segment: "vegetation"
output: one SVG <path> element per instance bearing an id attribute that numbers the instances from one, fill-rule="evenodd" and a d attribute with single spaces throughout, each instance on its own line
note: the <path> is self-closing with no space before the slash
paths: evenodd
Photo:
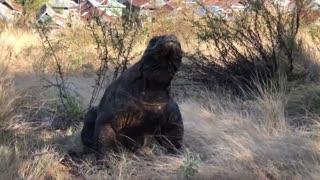
<path id="1" fill-rule="evenodd" d="M 18 20 L 18 24 L 23 27 L 27 26 L 25 25 L 30 25 L 34 23 L 32 21 L 34 20 L 42 5 L 47 4 L 45 3 L 49 1 L 47 0 L 15 0 L 19 3 L 22 4 L 23 8 L 22 17 Z"/>
<path id="2" fill-rule="evenodd" d="M 262 4 L 257 1 L 252 1 L 251 9 L 242 13 L 236 12 L 226 20 L 209 12 L 200 19 L 192 15 L 193 9 L 184 9 L 182 13 L 169 19 L 165 12 L 157 14 L 154 22 L 144 24 L 142 28 L 137 27 L 131 20 L 136 18 L 125 18 L 109 27 L 99 21 L 88 23 L 75 23 L 60 32 L 50 31 L 45 27 L 34 31 L 12 26 L 4 26 L 0 31 L 0 172 L 0 179 L 184 179 L 317 179 L 320 175 L 320 148 L 319 144 L 320 100 L 319 72 L 320 62 L 320 32 L 316 25 L 301 23 L 304 19 L 299 19 L 299 8 L 290 15 L 279 10 L 277 5 Z M 98 164 L 92 155 L 83 155 L 80 134 L 82 119 L 87 107 L 96 104 L 101 95 L 101 91 L 141 56 L 149 38 L 162 33 L 175 33 L 180 39 L 185 52 L 184 65 L 172 85 L 172 90 L 179 102 L 185 126 L 184 152 L 176 155 L 164 154 L 151 138 L 146 140 L 146 146 L 135 154 L 128 152 L 110 153 L 105 160 L 107 165 Z M 184 23 L 185 19 L 191 19 L 194 24 Z"/>
<path id="3" fill-rule="evenodd" d="M 290 76 L 294 69 L 294 52 L 296 45 L 296 38 L 299 28 L 302 6 L 298 5 L 295 11 L 289 13 L 281 9 L 279 4 L 261 1 L 250 1 L 251 5 L 243 12 L 231 12 L 225 16 L 217 15 L 208 11 L 205 16 L 198 21 L 193 22 L 198 30 L 198 37 L 212 47 L 210 54 L 208 55 L 200 51 L 194 57 L 194 54 L 189 55 L 191 62 L 186 73 L 190 74 L 187 78 L 196 81 L 203 81 L 212 86 L 222 86 L 238 93 L 242 93 L 240 91 L 251 89 L 254 87 L 254 81 L 266 82 L 276 74 L 281 73 Z"/>

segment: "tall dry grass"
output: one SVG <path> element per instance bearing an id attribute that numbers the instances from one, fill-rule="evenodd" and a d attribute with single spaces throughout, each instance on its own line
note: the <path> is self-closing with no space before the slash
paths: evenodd
<path id="1" fill-rule="evenodd" d="M 156 146 L 150 146 L 138 154 L 123 153 L 117 154 L 110 154 L 106 161 L 109 167 L 100 167 L 88 162 L 77 166 L 80 175 L 86 179 L 205 179 L 317 179 L 320 175 L 320 168 L 319 139 L 316 138 L 315 126 L 310 129 L 306 129 L 289 125 L 290 120 L 285 115 L 288 95 L 285 89 L 286 84 L 284 83 L 279 87 L 272 86 L 267 89 L 263 89 L 251 100 L 245 100 L 235 99 L 231 96 L 222 92 L 214 92 L 202 91 L 198 98 L 186 98 L 180 105 L 185 125 L 184 150 L 180 155 L 171 156 L 162 154 Z"/>
<path id="2" fill-rule="evenodd" d="M 283 81 L 263 89 L 259 86 L 259 93 L 255 94 L 255 98 L 248 100 L 235 99 L 232 95 L 220 91 L 214 92 L 206 91 L 199 87 L 197 96 L 184 98 L 180 104 L 185 126 L 184 151 L 177 155 L 169 155 L 163 154 L 160 148 L 155 145 L 150 144 L 139 153 L 133 154 L 125 152 L 118 154 L 111 153 L 105 160 L 108 166 L 98 166 L 90 156 L 72 160 L 68 159 L 66 155 L 71 146 L 74 150 L 81 151 L 82 147 L 80 142 L 79 133 L 74 131 L 69 131 L 62 135 L 48 136 L 44 142 L 43 132 L 51 133 L 49 129 L 45 129 L 29 124 L 26 116 L 21 115 L 16 111 L 21 104 L 13 103 L 15 96 L 9 94 L 15 94 L 13 89 L 9 88 L 8 81 L 1 81 L 0 101 L 2 109 L 0 148 L 0 169 L 2 173 L 0 179 L 75 179 L 79 178 L 92 179 L 188 179 L 317 179 L 320 175 L 319 133 L 317 123 L 306 129 L 289 125 L 291 118 L 285 116 L 289 96 L 286 88 L 287 84 Z M 56 141 L 57 136 L 60 140 Z"/>
<path id="3" fill-rule="evenodd" d="M 50 143 L 45 143 L 41 139 L 41 130 L 28 120 L 28 111 L 22 111 L 20 107 L 24 106 L 23 99 L 14 89 L 11 78 L 7 76 L 6 69 L 0 66 L 0 142 L 0 179 L 45 179 L 52 176 L 56 177 L 59 179 L 64 179 L 64 173 L 63 175 L 64 168 L 60 168 L 60 172 L 52 171 L 52 168 L 58 168 L 61 166 L 59 163 L 61 156 Z"/>
<path id="4" fill-rule="evenodd" d="M 16 63 L 21 63 L 16 59 L 25 47 L 31 46 L 37 43 L 34 35 L 18 29 L 0 29 L 0 44 L 1 48 L 0 53 L 0 163 L 0 179 L 45 179 L 50 174 L 57 174 L 55 171 L 50 172 L 52 167 L 59 167 L 59 159 L 61 155 L 57 154 L 53 147 L 40 141 L 39 132 L 40 127 L 36 127 L 28 118 L 29 112 L 22 109 L 26 105 L 24 97 L 20 94 L 21 90 L 16 91 L 12 72 L 13 64 Z M 63 173 L 61 170 L 56 177 L 61 177 Z M 24 72 L 24 68 L 16 70 Z"/>
<path id="5" fill-rule="evenodd" d="M 312 92 L 302 86 L 298 90 L 291 86 L 302 83 L 300 81 L 288 84 L 283 79 L 275 80 L 273 84 L 266 86 L 257 85 L 258 93 L 251 95 L 251 99 L 239 99 L 221 90 L 210 92 L 201 87 L 193 87 L 193 96 L 182 96 L 179 104 L 185 124 L 184 150 L 178 155 L 165 155 L 157 145 L 149 144 L 137 154 L 125 152 L 117 154 L 111 152 L 105 160 L 107 166 L 101 166 L 96 164 L 91 155 L 73 159 L 68 158 L 69 150 L 81 152 L 82 148 L 79 133 L 81 127 L 73 127 L 66 130 L 55 130 L 43 125 L 48 117 L 42 117 L 34 121 L 30 107 L 32 102 L 28 102 L 16 92 L 9 73 L 4 68 L 0 69 L 0 179 L 113 179 L 117 180 L 138 179 L 279 179 L 318 179 L 320 175 L 319 117 L 320 111 L 315 111 L 319 97 L 319 85 L 315 83 L 310 86 Z M 11 53 L 20 51 L 30 44 L 34 36 L 19 39 L 8 31 L 0 35 L 0 45 L 9 44 L 7 49 L 0 53 L 0 62 L 6 62 Z M 309 69 L 316 68 L 319 51 L 316 43 L 307 45 L 313 41 L 303 38 L 304 54 L 315 62 L 302 71 L 315 77 L 318 75 Z M 82 37 L 74 34 L 77 30 L 75 27 L 75 31 L 66 31 L 62 39 L 69 42 L 74 50 L 77 49 L 76 37 Z M 86 49 L 82 46 L 77 52 L 84 53 L 83 58 L 90 62 Z M 37 102 L 33 109 L 47 108 L 45 103 Z M 22 60 L 29 61 L 36 60 L 35 55 L 23 56 Z M 291 124 L 298 120 L 308 120 L 303 124 Z M 62 54 L 67 60 L 68 54 Z M 312 112 L 312 116 L 305 111 Z M 37 50 L 28 49 L 33 52 Z"/>
<path id="6" fill-rule="evenodd" d="M 14 54 L 18 54 L 27 46 L 29 46 L 37 44 L 39 42 L 39 38 L 30 30 L 30 31 L 14 27 L 9 26 L 0 30 L 1 33 L 0 33 L 1 51 L 6 50 L 6 48 L 10 48 Z"/>

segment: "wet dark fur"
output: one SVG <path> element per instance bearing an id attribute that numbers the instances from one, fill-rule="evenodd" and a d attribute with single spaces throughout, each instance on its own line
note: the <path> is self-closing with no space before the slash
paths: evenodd
<path id="1" fill-rule="evenodd" d="M 87 149 L 93 150 L 99 154 L 103 154 L 106 150 L 116 148 L 119 144 L 131 150 L 135 150 L 143 145 L 145 135 L 154 135 L 155 139 L 164 147 L 172 153 L 180 149 L 182 145 L 184 129 L 181 114 L 178 105 L 170 96 L 170 83 L 176 72 L 180 66 L 182 55 L 180 43 L 174 35 L 169 36 L 160 36 L 152 38 L 141 60 L 127 70 L 107 88 L 98 106 L 93 108 L 88 111 L 85 117 L 84 126 L 81 134 L 82 142 Z"/>

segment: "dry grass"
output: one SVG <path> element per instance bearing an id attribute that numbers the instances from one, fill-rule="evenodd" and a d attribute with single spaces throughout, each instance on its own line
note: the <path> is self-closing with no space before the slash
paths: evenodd
<path id="1" fill-rule="evenodd" d="M 96 166 L 91 166 L 91 172 L 89 176 L 93 179 L 100 179 L 103 177 L 109 179 L 183 179 L 191 176 L 191 179 L 316 179 L 319 175 L 319 167 L 318 140 L 313 138 L 317 136 L 316 128 L 312 128 L 307 131 L 299 128 L 290 127 L 288 122 L 292 119 L 285 119 L 284 112 L 288 96 L 283 90 L 279 92 L 266 92 L 253 101 L 232 100 L 224 97 L 231 97 L 227 95 L 209 93 L 205 92 L 201 96 L 206 99 L 205 103 L 197 98 L 188 100 L 180 104 L 184 119 L 186 129 L 185 142 L 186 149 L 184 154 L 174 157 L 163 155 L 158 155 L 156 151 L 143 156 L 133 157 L 127 154 L 123 154 L 117 159 L 111 158 L 106 160 L 112 164 L 109 170 L 95 170 Z M 123 176 L 122 172 L 125 172 L 131 176 Z"/>
<path id="2" fill-rule="evenodd" d="M 6 70 L 2 65 L 0 68 L 0 110 L 0 152 L 0 170 L 1 172 L 0 179 L 15 179 L 19 177 L 28 179 L 35 177 L 41 177 L 44 169 L 40 165 L 40 160 L 35 159 L 33 160 L 31 156 L 28 157 L 27 144 L 23 144 L 27 141 L 19 141 L 17 137 L 27 131 L 33 129 L 28 129 L 28 125 L 21 120 L 20 115 L 16 114 L 15 109 L 17 106 L 18 97 L 15 93 L 12 85 L 12 81 L 7 77 Z M 26 158 L 27 157 L 30 158 L 27 163 Z M 44 162 L 50 163 L 50 161 L 44 160 Z M 24 138 L 28 138 L 25 135 Z"/>
<path id="3" fill-rule="evenodd" d="M 19 123 L 18 118 L 10 118 L 11 125 L 3 128 L 11 135 L 2 136 L 0 145 L 1 163 L 0 168 L 3 173 L 1 179 L 44 179 L 48 178 L 59 179 L 81 178 L 90 179 L 181 179 L 189 178 L 194 179 L 317 179 L 320 174 L 319 134 L 317 124 L 308 129 L 297 127 L 289 126 L 290 119 L 284 116 L 288 95 L 284 89 L 285 83 L 279 88 L 260 89 L 261 93 L 251 100 L 245 100 L 235 99 L 227 94 L 202 91 L 195 99 L 185 97 L 185 101 L 180 103 L 185 125 L 185 149 L 180 155 L 170 156 L 163 154 L 158 147 L 150 145 L 137 154 L 133 154 L 125 152 L 118 154 L 111 153 L 106 160 L 108 167 L 96 165 L 90 156 L 85 157 L 81 160 L 71 160 L 64 164 L 65 155 L 70 148 L 78 151 L 82 149 L 78 131 L 69 130 L 60 135 L 50 135 L 44 143 L 44 138 L 32 134 L 41 132 L 27 123 Z M 13 108 L 6 108 L 9 112 Z M 50 134 L 50 130 L 42 129 L 46 131 Z M 2 98 L 3 102 L 9 101 Z M 33 138 L 32 142 L 29 138 Z"/>
<path id="4" fill-rule="evenodd" d="M 13 29 L 2 29 L 0 33 L 0 42 L 1 46 L 0 59 L 0 162 L 0 171 L 2 172 L 0 175 L 0 179 L 44 179 L 52 176 L 49 172 L 54 168 L 61 166 L 59 163 L 61 155 L 56 152 L 53 147 L 41 140 L 44 137 L 39 137 L 41 127 L 37 127 L 32 123 L 28 121 L 28 112 L 22 110 L 25 105 L 24 99 L 16 89 L 12 73 L 13 70 L 17 71 L 19 66 L 21 72 L 25 72 L 24 65 L 18 66 L 13 65 L 20 62 L 17 58 L 24 49 L 38 43 L 35 35 L 33 35 L 29 32 Z M 52 171 L 51 173 L 56 175 L 54 177 L 62 177 L 63 173 L 63 168 L 60 172 Z"/>
<path id="5" fill-rule="evenodd" d="M 235 98 L 230 94 L 221 91 L 210 92 L 201 87 L 193 87 L 194 96 L 187 96 L 181 97 L 180 105 L 185 125 L 185 134 L 184 151 L 177 155 L 171 156 L 163 154 L 159 147 L 151 144 L 136 154 L 124 152 L 119 154 L 110 153 L 106 159 L 107 167 L 96 164 L 92 156 L 85 156 L 80 159 L 69 160 L 66 155 L 70 149 L 81 153 L 82 147 L 79 134 L 81 127 L 72 127 L 65 130 L 54 130 L 48 126 L 44 125 L 47 117 L 40 117 L 36 122 L 30 114 L 49 107 L 44 102 L 30 102 L 16 92 L 4 64 L 0 70 L 0 173 L 0 179 L 113 179 L 117 180 L 136 179 L 264 179 L 318 179 L 320 175 L 320 133 L 319 117 L 320 113 L 317 108 L 319 96 L 319 87 L 318 83 L 304 84 L 309 87 L 300 86 L 300 89 L 293 88 L 280 79 L 280 83 L 276 86 L 270 86 L 264 89 L 258 86 L 259 94 L 255 94 L 254 98 L 245 100 Z M 25 39 L 19 40 L 18 36 L 9 35 L 9 31 L 5 31 L 0 36 L 0 44 L 8 44 L 9 48 L 0 53 L 0 63 L 5 63 L 11 52 L 20 52 L 31 44 L 37 46 L 31 42 L 35 36 L 25 35 Z M 310 70 L 317 67 L 319 56 L 318 46 L 311 39 L 303 38 L 302 46 L 305 57 L 302 62 L 315 62 L 307 68 L 300 70 L 317 78 L 316 71 Z M 70 39 L 61 39 L 69 42 L 75 51 L 77 45 L 74 40 L 78 35 L 73 34 L 78 29 L 67 31 L 64 35 Z M 33 49 L 30 56 L 24 56 L 23 61 L 36 60 Z M 86 60 L 88 53 L 83 46 L 76 51 L 83 53 Z M 307 120 L 306 124 L 292 125 L 297 120 Z M 87 43 L 81 39 L 82 43 Z M 65 53 L 63 57 L 67 57 Z"/>
<path id="6" fill-rule="evenodd" d="M 319 45 L 320 41 L 320 28 L 318 27 L 314 27 L 310 28 L 307 28 L 302 30 L 298 35 L 298 41 L 299 45 L 298 50 L 298 62 L 302 62 L 302 66 L 303 72 L 307 73 L 306 74 L 306 80 L 311 81 L 319 81 L 320 73 L 319 75 L 320 65 L 320 49 Z"/>
<path id="7" fill-rule="evenodd" d="M 39 42 L 39 38 L 33 31 L 17 28 L 10 26 L 0 29 L 0 47 L 1 45 L 0 54 L 0 63 L 8 67 L 8 71 L 13 72 L 17 70 L 22 71 L 30 72 L 32 61 L 36 59 L 39 55 L 39 51 L 37 47 L 40 46 Z"/>
<path id="8" fill-rule="evenodd" d="M 6 48 L 11 48 L 13 53 L 16 55 L 20 53 L 26 46 L 31 46 L 36 44 L 39 42 L 39 38 L 37 38 L 35 34 L 31 31 L 25 31 L 27 30 L 11 27 L 5 27 L 7 28 L 1 29 L 0 34 L 1 50 L 3 50 Z"/>
<path id="9" fill-rule="evenodd" d="M 226 94 L 207 92 L 202 92 L 203 99 L 188 99 L 180 104 L 185 124 L 185 148 L 182 154 L 175 156 L 170 156 L 162 154 L 157 147 L 146 148 L 141 152 L 135 155 L 130 153 L 110 154 L 106 161 L 109 167 L 102 167 L 91 164 L 90 158 L 84 158 L 88 162 L 79 164 L 75 168 L 84 179 L 183 179 L 187 178 L 196 179 L 316 179 L 320 174 L 320 158 L 318 142 L 317 133 L 312 131 L 315 127 L 310 130 L 289 126 L 288 119 L 284 116 L 285 112 L 287 94 L 281 89 L 272 90 L 264 91 L 255 99 L 247 101 L 232 98 Z"/>

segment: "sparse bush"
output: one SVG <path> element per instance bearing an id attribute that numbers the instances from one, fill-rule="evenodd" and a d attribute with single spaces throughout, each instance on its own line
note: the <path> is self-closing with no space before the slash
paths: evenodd
<path id="1" fill-rule="evenodd" d="M 81 114 L 82 116 L 83 109 L 80 101 L 73 96 L 68 96 L 64 98 L 65 103 L 67 108 L 68 108 L 67 112 L 69 112 L 68 116 L 79 118 L 80 118 Z"/>
<path id="2" fill-rule="evenodd" d="M 108 25 L 100 22 L 101 15 L 94 16 L 95 18 L 95 22 L 88 25 L 89 28 L 95 41 L 97 52 L 97 59 L 100 63 L 97 74 L 96 83 L 93 90 L 91 99 L 89 105 L 90 108 L 96 101 L 99 96 L 101 88 L 108 74 L 107 73 L 110 69 L 110 68 L 114 69 L 113 74 L 112 80 L 115 80 L 120 74 L 126 70 L 130 62 L 134 58 L 134 54 L 133 48 L 137 41 L 138 43 L 138 37 L 140 30 L 137 26 L 133 26 L 132 19 L 136 19 L 137 14 L 124 11 L 124 18 L 113 24 Z"/>
<path id="3" fill-rule="evenodd" d="M 181 169 L 183 176 L 189 178 L 195 175 L 198 171 L 199 166 L 200 162 L 200 157 L 196 155 L 196 156 L 191 153 L 190 150 L 186 149 L 185 158 L 186 158 L 183 165 L 182 165 Z"/>
<path id="4" fill-rule="evenodd" d="M 24 6 L 23 7 L 22 16 L 18 19 L 17 24 L 22 27 L 26 27 L 31 25 L 34 23 L 36 16 L 39 12 L 40 7 L 45 4 L 49 0 L 15 0 Z"/>
<path id="5" fill-rule="evenodd" d="M 276 73 L 287 73 L 289 76 L 294 70 L 293 62 L 294 62 L 293 52 L 295 48 L 296 38 L 300 23 L 300 13 L 302 6 L 300 1 L 296 1 L 296 9 L 290 13 L 283 10 L 278 4 L 265 1 L 259 1 L 253 0 L 248 2 L 248 6 L 246 10 L 239 12 L 235 11 L 225 16 L 218 16 L 214 13 L 208 12 L 200 20 L 195 22 L 195 26 L 198 31 L 198 37 L 203 41 L 212 46 L 211 55 L 207 56 L 200 52 L 195 55 L 188 56 L 190 63 L 186 64 L 185 71 L 186 77 L 191 80 L 204 82 L 212 86 L 223 86 L 237 93 L 251 89 L 254 85 L 253 80 L 257 80 L 263 82 L 268 80 L 273 77 Z"/>
<path id="6" fill-rule="evenodd" d="M 130 62 L 133 58 L 133 47 L 137 41 L 136 39 L 140 32 L 137 28 L 130 28 L 130 22 L 125 20 L 120 20 L 115 24 L 109 25 L 100 21 L 101 14 L 94 16 L 92 20 L 86 25 L 71 26 L 66 32 L 61 33 L 57 36 L 51 34 L 50 25 L 45 25 L 39 28 L 38 31 L 42 40 L 42 46 L 43 54 L 35 64 L 35 68 L 38 73 L 42 74 L 42 78 L 47 82 L 49 87 L 52 86 L 57 88 L 60 100 L 62 113 L 64 117 L 58 116 L 59 118 L 66 119 L 72 124 L 78 123 L 84 110 L 81 102 L 77 99 L 75 94 L 68 84 L 68 74 L 74 69 L 78 69 L 89 63 L 93 65 L 93 73 L 95 68 L 97 69 L 96 75 L 97 75 L 91 99 L 89 103 L 89 107 L 94 104 L 98 97 L 103 84 L 107 83 L 106 80 L 113 71 L 112 80 L 115 80 L 122 72 L 126 70 Z M 88 48 L 91 49 L 91 56 L 86 56 Z M 83 43 L 83 48 L 79 48 L 79 44 Z M 82 26 L 83 30 L 77 26 Z M 93 54 L 94 48 L 96 52 Z"/>
<path id="7" fill-rule="evenodd" d="M 52 126 L 61 129 L 66 129 L 70 126 L 79 124 L 84 110 L 83 105 L 80 100 L 77 96 L 76 92 L 68 85 L 68 68 L 67 69 L 69 62 L 65 60 L 69 60 L 73 63 L 72 59 L 64 59 L 68 57 L 65 53 L 68 47 L 72 42 L 67 43 L 60 39 L 56 40 L 53 40 L 47 25 L 38 28 L 38 32 L 41 38 L 42 42 L 42 54 L 35 64 L 34 68 L 37 74 L 47 83 L 45 88 L 54 87 L 58 90 L 58 95 L 60 102 L 55 106 L 57 115 L 55 115 L 56 119 L 52 121 L 56 123 Z"/>

